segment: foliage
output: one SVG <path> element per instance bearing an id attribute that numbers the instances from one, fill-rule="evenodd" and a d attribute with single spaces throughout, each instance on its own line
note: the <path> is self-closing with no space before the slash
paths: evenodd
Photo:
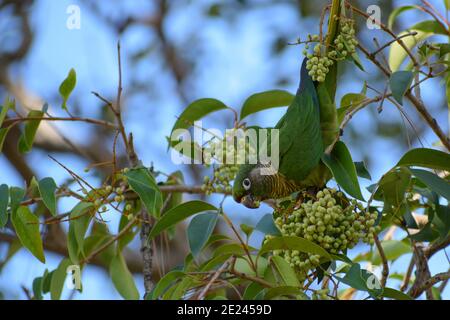
<path id="1" fill-rule="evenodd" d="M 115 123 L 92 119 L 87 122 L 112 128 L 117 132 L 111 164 L 113 169 L 101 186 L 92 186 L 79 175 L 52 157 L 80 188 L 74 191 L 66 185 L 57 185 L 51 177 L 31 181 L 25 188 L 1 184 L 0 189 L 0 226 L 13 231 L 21 245 L 39 261 L 45 264 L 44 232 L 47 226 L 68 221 L 66 255 L 55 270 L 47 271 L 31 283 L 34 299 L 43 299 L 48 292 L 51 298 L 60 300 L 68 266 L 75 265 L 84 266 L 94 261 L 106 265 L 115 288 L 124 299 L 139 299 L 140 295 L 124 255 L 125 250 L 139 232 L 142 240 L 145 299 L 208 299 L 229 298 L 258 299 L 346 299 L 355 297 L 355 289 L 374 299 L 413 299 L 437 289 L 437 283 L 449 278 L 448 272 L 436 280 L 422 264 L 416 263 L 416 279 L 411 281 L 411 272 L 406 270 L 400 276 L 405 283 L 401 288 L 387 287 L 386 282 L 399 276 L 389 272 L 389 266 L 402 255 L 413 254 L 414 261 L 429 257 L 449 244 L 450 216 L 448 204 L 450 197 L 449 175 L 450 167 L 449 143 L 436 121 L 429 114 L 415 90 L 421 82 L 439 76 L 445 79 L 448 93 L 450 74 L 447 70 L 450 47 L 448 43 L 423 42 L 437 34 L 450 35 L 448 23 L 432 14 L 433 20 L 422 21 L 397 36 L 391 29 L 396 17 L 405 11 L 420 9 L 420 5 L 401 7 L 392 12 L 388 25 L 380 27 L 394 38 L 385 48 L 389 48 L 389 70 L 377 56 L 381 51 L 369 52 L 357 41 L 355 28 L 357 16 L 367 17 L 364 12 L 341 1 L 333 0 L 327 32 L 313 35 L 297 43 L 305 45 L 309 73 L 316 82 L 322 106 L 325 100 L 337 117 L 340 131 L 344 130 L 354 114 L 365 107 L 386 100 L 401 109 L 406 100 L 416 108 L 439 139 L 441 149 L 412 148 L 376 182 L 368 188 L 369 196 L 366 201 L 358 178 L 373 179 L 363 162 L 354 162 L 350 150 L 333 129 L 321 159 L 335 181 L 338 189 L 303 190 L 283 199 L 275 199 L 273 212 L 266 215 L 254 226 L 243 224 L 237 229 L 222 205 L 231 192 L 231 184 L 239 168 L 236 164 L 223 162 L 224 154 L 248 148 L 247 144 L 232 143 L 225 150 L 220 143 L 231 140 L 229 136 L 212 138 L 207 145 L 199 146 L 188 140 L 188 148 L 215 150 L 204 166 L 212 170 L 212 177 L 205 177 L 203 186 L 186 186 L 180 173 L 165 175 L 141 163 L 134 149 L 132 136 L 127 135 L 121 116 L 120 103 L 121 85 L 115 104 L 96 94 L 111 110 L 115 117 Z M 271 90 L 254 94 L 245 100 L 239 112 L 216 99 L 206 98 L 194 101 L 187 106 L 176 121 L 171 131 L 178 139 L 180 130 L 193 128 L 195 122 L 214 112 L 233 112 L 232 134 L 252 128 L 242 120 L 263 110 L 289 105 L 294 95 L 282 90 Z M 366 64 L 373 63 L 386 75 L 386 91 L 369 97 L 366 84 L 360 93 L 345 93 L 337 110 L 334 103 L 337 67 L 346 61 L 352 62 L 352 67 L 363 69 Z M 164 273 L 152 288 L 152 263 L 145 251 L 177 232 L 177 225 L 188 223 L 186 234 L 189 250 L 182 265 Z M 12 122 L 4 117 L 15 109 L 14 101 L 7 99 L 0 110 L 0 150 L 12 126 L 24 123 L 17 148 L 22 153 L 30 152 L 41 123 L 50 119 L 46 105 L 40 110 L 31 110 L 26 117 Z M 85 121 L 71 115 L 67 103 L 76 85 L 76 72 L 72 69 L 59 88 L 63 107 L 71 121 Z M 101 215 L 111 209 L 122 214 L 117 234 L 111 233 Z M 212 204 L 212 199 L 183 201 L 182 193 L 221 194 L 225 197 L 220 204 Z M 122 139 L 128 156 L 128 165 L 120 167 L 115 154 L 117 139 Z M 78 202 L 68 213 L 59 212 L 58 205 L 63 197 L 75 198 Z M 253 234 L 264 235 L 258 247 L 251 246 L 249 241 Z M 371 267 L 363 268 L 363 262 L 380 267 L 382 276 L 379 281 Z M 388 235 L 399 228 L 404 238 L 393 239 Z M 350 252 L 357 245 L 364 251 L 352 259 Z M 169 147 L 179 152 L 180 142 L 169 141 Z M 218 231 L 218 225 L 223 223 L 230 229 L 226 232 Z M 315 44 L 312 53 L 308 52 L 310 44 Z M 364 54 L 367 59 L 361 60 L 359 54 Z"/>

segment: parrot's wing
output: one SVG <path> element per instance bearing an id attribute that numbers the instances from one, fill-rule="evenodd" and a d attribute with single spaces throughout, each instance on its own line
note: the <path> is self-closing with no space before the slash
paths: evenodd
<path id="1" fill-rule="evenodd" d="M 289 179 L 299 182 L 305 178 L 318 164 L 323 153 L 323 144 L 320 125 L 320 112 L 316 90 L 313 82 L 306 69 L 304 60 L 301 72 L 301 83 L 298 91 L 292 103 L 289 107 L 286 113 L 276 126 L 279 130 L 279 149 L 280 161 L 279 172 L 284 175 Z"/>

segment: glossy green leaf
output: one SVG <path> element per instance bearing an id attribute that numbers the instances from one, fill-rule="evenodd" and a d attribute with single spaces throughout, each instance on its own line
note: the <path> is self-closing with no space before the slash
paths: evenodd
<path id="1" fill-rule="evenodd" d="M 216 210 L 217 212 L 217 208 L 210 204 L 202 201 L 196 200 L 186 202 L 166 212 L 156 223 L 150 233 L 149 238 L 151 239 L 165 230 L 170 227 L 192 215 L 200 212 Z"/>
<path id="2" fill-rule="evenodd" d="M 139 293 L 137 289 L 135 284 L 134 279 L 126 264 L 125 260 L 120 253 L 113 258 L 110 264 L 109 269 L 109 273 L 111 277 L 113 283 L 116 289 L 124 299 L 131 300 L 139 300 Z"/>
<path id="3" fill-rule="evenodd" d="M 334 147 L 330 155 L 325 154 L 322 156 L 322 160 L 325 164 L 331 171 L 336 181 L 347 193 L 356 198 L 364 201 L 361 191 L 359 183 L 357 177 L 356 169 L 352 159 L 349 151 L 344 143 L 339 140 Z"/>
<path id="4" fill-rule="evenodd" d="M 392 288 L 386 287 L 383 291 L 383 297 L 398 300 L 414 300 L 413 298 L 406 294 L 398 290 Z"/>
<path id="5" fill-rule="evenodd" d="M 20 137 L 18 143 L 18 150 L 22 153 L 26 153 L 31 151 L 32 147 L 35 137 L 37 131 L 41 120 L 30 120 L 25 123 L 24 131 Z M 44 114 L 39 110 L 33 110 L 28 113 L 28 118 L 42 118 Z"/>
<path id="6" fill-rule="evenodd" d="M 412 81 L 413 81 L 414 75 L 411 71 L 397 71 L 393 73 L 392 73 L 390 78 L 389 83 L 394 99 L 401 105 L 403 105 L 403 97 L 411 85 Z"/>
<path id="7" fill-rule="evenodd" d="M 340 108 L 337 109 L 338 120 L 340 124 L 341 123 L 347 113 L 348 112 L 358 107 L 366 98 L 365 94 L 359 93 L 348 93 L 342 97 L 340 104 Z"/>
<path id="8" fill-rule="evenodd" d="M 9 189 L 7 185 L 6 184 L 2 184 L 1 186 L 0 184 L 0 228 L 4 228 L 8 221 L 8 213 L 7 209 L 9 201 Z"/>
<path id="9" fill-rule="evenodd" d="M 176 270 L 174 270 L 169 272 L 160 279 L 153 290 L 151 294 L 150 296 L 149 294 L 149 299 L 153 299 L 153 300 L 157 299 L 161 296 L 162 296 L 169 286 L 182 277 L 186 276 L 186 273 L 182 271 Z"/>
<path id="10" fill-rule="evenodd" d="M 247 255 L 243 256 L 245 257 L 238 257 L 235 262 L 234 269 L 239 272 L 247 275 L 254 276 L 263 276 L 269 263 L 267 259 L 263 257 L 259 257 L 255 255 L 251 255 L 251 258 L 253 262 L 253 265 L 250 262 Z M 253 266 L 258 266 L 257 267 L 257 272 L 255 273 Z"/>
<path id="11" fill-rule="evenodd" d="M 10 194 L 10 206 L 11 214 L 15 212 L 20 205 L 20 204 L 23 200 L 25 195 L 25 190 L 19 187 L 10 187 L 9 196 Z"/>
<path id="12" fill-rule="evenodd" d="M 379 281 L 377 277 L 371 273 L 366 270 L 361 270 L 360 265 L 355 262 L 349 269 L 343 278 L 336 276 L 335 277 L 345 284 L 346 284 L 353 288 L 357 290 L 369 292 L 373 297 L 378 297 L 382 292 L 381 286 Z"/>
<path id="13" fill-rule="evenodd" d="M 38 300 L 42 300 L 43 299 L 42 292 L 42 277 L 38 277 L 33 280 L 32 286 L 34 297 L 34 299 Z"/>
<path id="14" fill-rule="evenodd" d="M 43 276 L 42 277 L 42 293 L 46 294 L 46 293 L 50 292 L 51 279 L 53 275 L 54 272 L 48 272 L 48 269 L 46 269 Z"/>
<path id="15" fill-rule="evenodd" d="M 271 108 L 287 106 L 293 101 L 294 97 L 291 93 L 283 90 L 271 90 L 268 91 L 257 93 L 250 96 L 244 103 L 241 110 L 240 118 L 241 120 L 251 114 L 264 110 Z"/>
<path id="16" fill-rule="evenodd" d="M 388 60 L 389 66 L 392 72 L 398 71 L 403 62 L 406 58 L 408 56 L 407 52 L 398 42 L 394 42 L 390 47 Z M 411 30 L 407 31 L 401 33 L 396 36 L 401 37 L 404 44 L 410 51 L 420 42 L 424 40 L 433 34 L 417 30 Z M 414 31 L 418 34 L 414 35 L 404 36 L 411 31 Z"/>
<path id="17" fill-rule="evenodd" d="M 93 203 L 80 201 L 71 211 L 70 216 L 68 236 L 68 247 L 69 255 L 73 263 L 77 264 L 80 260 L 78 258 L 80 254 L 84 254 L 84 241 L 86 232 L 92 218 L 92 215 L 89 210 L 93 208 Z"/>
<path id="18" fill-rule="evenodd" d="M 312 242 L 302 238 L 294 236 L 285 236 L 281 237 L 275 237 L 271 239 L 267 240 L 260 250 L 258 255 L 261 255 L 267 252 L 275 250 L 296 250 L 300 251 L 319 255 L 326 258 L 331 259 L 330 254 L 324 249 L 318 245 Z"/>
<path id="19" fill-rule="evenodd" d="M 133 191 L 137 193 L 144 204 L 149 213 L 155 217 L 159 217 L 162 204 L 162 196 L 160 191 L 153 176 L 149 173 L 148 169 L 144 168 L 139 168 L 135 169 L 131 169 L 125 174 L 128 179 L 128 182 Z"/>
<path id="20" fill-rule="evenodd" d="M 281 257 L 279 256 L 275 256 L 271 257 L 271 259 L 277 270 L 285 285 L 288 286 L 300 287 L 300 283 L 297 277 L 295 272 L 291 267 L 289 263 Z"/>
<path id="21" fill-rule="evenodd" d="M 24 206 L 19 206 L 15 212 L 12 212 L 11 219 L 13 225 L 17 235 L 23 246 L 27 248 L 37 259 L 43 263 L 45 263 L 45 258 L 43 248 L 42 240 L 40 235 L 39 226 L 40 226 L 38 217 L 33 214 L 28 207 Z"/>
<path id="22" fill-rule="evenodd" d="M 442 205 L 436 205 L 435 208 L 435 213 L 432 222 L 434 226 L 435 226 L 441 237 L 441 238 L 445 238 L 448 234 L 450 230 L 450 207 Z"/>
<path id="23" fill-rule="evenodd" d="M 179 117 L 171 131 L 172 135 L 176 129 L 186 129 L 191 127 L 195 121 L 199 120 L 209 114 L 214 112 L 228 108 L 224 103 L 216 99 L 208 98 L 205 98 L 196 100 L 190 104 L 186 108 Z"/>
<path id="24" fill-rule="evenodd" d="M 433 169 L 443 170 L 450 171 L 450 156 L 448 153 L 433 149 L 425 148 L 417 148 L 409 151 L 404 155 L 397 164 L 397 166 L 418 166 Z"/>
<path id="25" fill-rule="evenodd" d="M 44 203 L 49 210 L 52 215 L 55 216 L 57 215 L 56 208 L 56 197 L 55 192 L 57 188 L 57 186 L 53 178 L 48 177 L 41 180 L 40 180 L 38 185 L 40 194 Z"/>
<path id="26" fill-rule="evenodd" d="M 72 68 L 65 79 L 61 84 L 59 88 L 59 92 L 63 99 L 62 108 L 67 111 L 67 102 L 70 96 L 76 85 L 76 73 L 74 69 Z"/>
<path id="27" fill-rule="evenodd" d="M 409 32 L 417 31 L 417 34 L 413 36 L 407 36 L 402 38 L 404 45 L 411 51 L 418 43 L 435 34 L 446 34 L 446 32 L 439 23 L 434 20 L 426 20 L 428 21 L 423 21 L 407 29 L 410 31 L 403 32 L 397 35 L 397 37 L 401 37 Z M 398 71 L 403 62 L 408 55 L 407 51 L 397 42 L 395 42 L 390 46 L 389 59 L 389 65 L 392 72 Z"/>
<path id="28" fill-rule="evenodd" d="M 218 212 L 209 212 L 202 214 L 196 215 L 191 221 L 187 229 L 187 236 L 190 249 L 194 257 L 197 257 L 208 240 L 212 233 L 216 225 L 219 216 Z"/>
<path id="29" fill-rule="evenodd" d="M 50 291 L 51 299 L 54 300 L 59 300 L 65 283 L 65 281 L 67 274 L 67 268 L 73 263 L 68 259 L 63 259 L 53 273 L 51 280 L 50 287 Z"/>
<path id="30" fill-rule="evenodd" d="M 213 257 L 223 256 L 228 254 L 232 254 L 237 256 L 241 256 L 245 254 L 247 254 L 246 253 L 242 245 L 237 243 L 228 243 L 222 245 L 215 249 Z"/>
<path id="31" fill-rule="evenodd" d="M 450 201 L 450 183 L 431 172 L 419 169 L 410 169 L 413 175 L 438 194 L 443 197 Z"/>
<path id="32" fill-rule="evenodd" d="M 232 253 L 224 253 L 212 257 L 212 258 L 208 260 L 200 266 L 199 270 L 202 271 L 210 271 L 222 264 L 229 258 L 234 254 Z M 242 253 L 238 254 L 240 255 L 244 254 L 244 253 L 241 246 Z"/>
<path id="33" fill-rule="evenodd" d="M 251 282 L 246 288 L 243 295 L 243 300 L 254 300 L 257 295 L 265 288 L 261 286 L 261 285 L 255 282 Z"/>

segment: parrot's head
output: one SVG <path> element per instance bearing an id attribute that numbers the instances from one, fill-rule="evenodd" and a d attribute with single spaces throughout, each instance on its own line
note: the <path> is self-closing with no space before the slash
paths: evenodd
<path id="1" fill-rule="evenodd" d="M 265 176 L 261 174 L 261 167 L 254 165 L 245 164 L 241 166 L 235 178 L 233 188 L 233 197 L 235 201 L 244 205 L 248 208 L 259 208 L 259 202 L 267 199 L 267 191 L 265 187 Z"/>

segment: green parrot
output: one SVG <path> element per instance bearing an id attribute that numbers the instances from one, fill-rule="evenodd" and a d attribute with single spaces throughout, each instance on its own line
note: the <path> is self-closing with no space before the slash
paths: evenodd
<path id="1" fill-rule="evenodd" d="M 278 171 L 269 175 L 261 173 L 261 169 L 268 166 L 260 163 L 254 164 L 245 164 L 241 165 L 235 178 L 233 188 L 233 197 L 235 201 L 243 204 L 249 208 L 257 208 L 260 201 L 268 199 L 278 199 L 288 196 L 292 193 L 312 187 L 323 187 L 331 177 L 329 171 L 320 160 L 328 141 L 324 142 L 323 135 L 329 136 L 330 132 L 325 132 L 329 127 L 329 119 L 334 123 L 335 114 L 321 116 L 320 111 L 318 93 L 314 83 L 306 70 L 306 57 L 303 62 L 300 74 L 301 81 L 295 97 L 284 115 L 279 121 L 274 128 L 279 130 L 279 162 Z M 335 109 L 333 102 L 325 108 Z M 335 135 L 335 129 L 333 124 L 331 132 Z M 326 92 L 320 87 L 322 94 Z"/>

